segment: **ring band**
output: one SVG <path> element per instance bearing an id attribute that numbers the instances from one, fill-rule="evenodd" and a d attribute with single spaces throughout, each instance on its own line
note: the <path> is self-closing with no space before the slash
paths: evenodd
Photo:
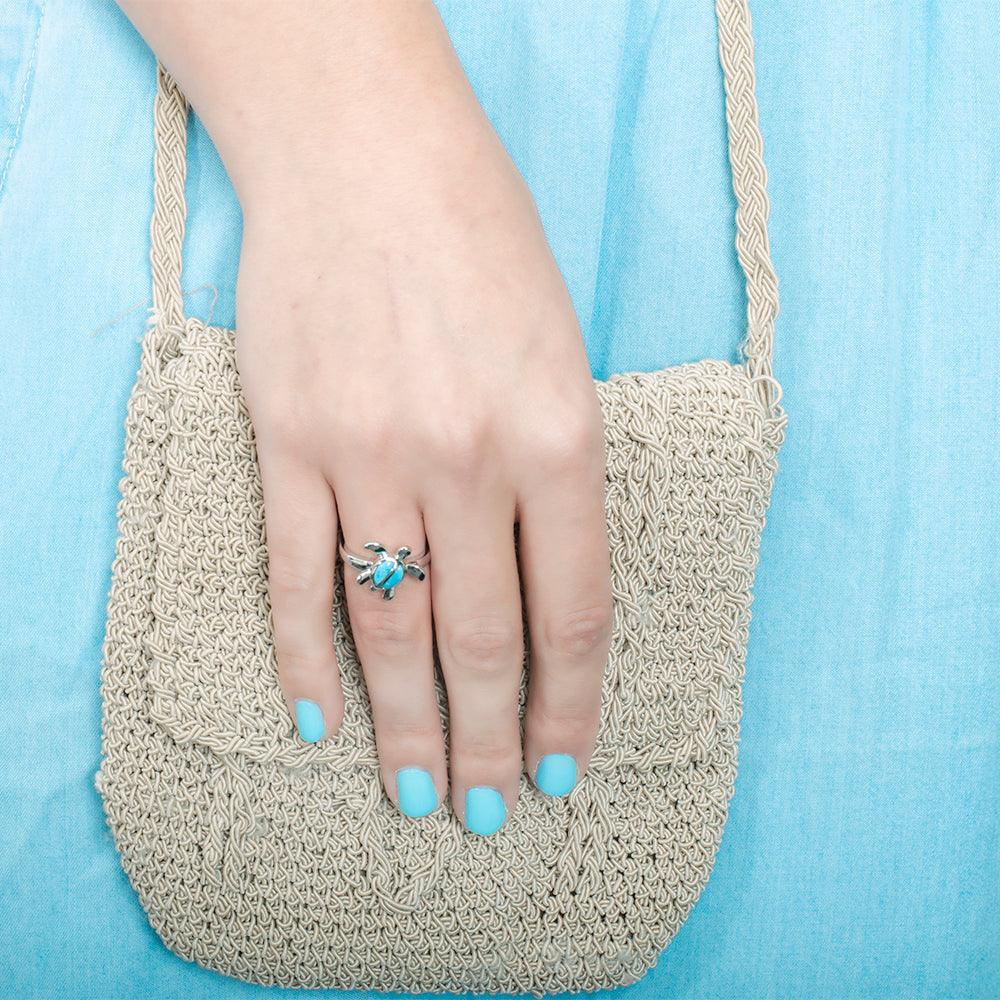
<path id="1" fill-rule="evenodd" d="M 402 546 L 393 555 L 379 542 L 368 542 L 363 547 L 372 555 L 367 558 L 348 549 L 344 543 L 340 543 L 339 550 L 344 562 L 361 571 L 355 579 L 360 586 L 368 582 L 370 591 L 381 593 L 384 600 L 391 600 L 396 589 L 408 575 L 422 582 L 426 576 L 424 570 L 430 563 L 430 553 L 427 547 L 417 556 L 411 556 L 411 548 Z"/>

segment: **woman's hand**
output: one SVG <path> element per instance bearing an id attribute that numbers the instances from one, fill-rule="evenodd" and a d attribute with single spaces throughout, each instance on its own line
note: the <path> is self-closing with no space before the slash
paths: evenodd
<path id="1" fill-rule="evenodd" d="M 244 207 L 244 235 L 237 293 L 238 364 L 255 428 L 265 496 L 270 589 L 280 681 L 304 741 L 334 738 L 344 707 L 330 626 L 338 531 L 356 553 L 369 541 L 433 553 L 425 582 L 404 578 L 391 601 L 355 582 L 347 566 L 348 613 L 370 696 L 385 789 L 406 815 L 422 816 L 440 805 L 450 782 L 434 685 L 433 642 L 443 667 L 450 712 L 450 779 L 453 807 L 472 831 L 492 834 L 514 809 L 523 762 L 547 794 L 566 795 L 583 773 L 593 747 L 609 640 L 610 578 L 603 503 L 604 457 L 601 415 L 573 310 L 528 192 L 472 95 L 431 4 L 374 6 L 341 50 L 354 71 L 327 67 L 309 100 L 285 108 L 260 118 L 257 100 L 240 106 L 242 113 L 275 132 L 263 151 L 239 141 L 239 123 L 219 112 L 220 147 Z M 521 585 L 532 645 L 523 760 L 517 703 L 523 661 Z M 300 52 L 288 65 L 331 56 Z M 515 520 L 520 523 L 519 566 L 514 545 Z"/>

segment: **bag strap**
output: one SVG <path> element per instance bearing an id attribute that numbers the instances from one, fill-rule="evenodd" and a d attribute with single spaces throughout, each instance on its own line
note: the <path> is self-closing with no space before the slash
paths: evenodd
<path id="1" fill-rule="evenodd" d="M 186 212 L 185 197 L 188 102 L 164 66 L 157 61 L 157 91 L 154 107 L 154 158 L 153 211 L 150 226 L 151 243 L 150 256 L 152 277 L 153 323 L 175 327 L 182 326 L 184 322 L 183 302 L 181 289 L 182 257 Z"/>
<path id="2" fill-rule="evenodd" d="M 770 206 L 767 193 L 767 178 L 755 90 L 754 47 L 748 0 L 716 0 L 720 56 L 724 77 L 729 156 L 736 203 L 736 249 L 745 280 L 747 307 L 747 334 L 742 346 L 747 371 L 759 389 L 761 400 L 768 411 L 776 410 L 781 396 L 780 387 L 773 377 L 773 349 L 775 320 L 778 313 L 778 283 L 771 257 L 768 229 Z"/>
<path id="3" fill-rule="evenodd" d="M 774 325 L 778 310 L 777 280 L 771 258 L 768 233 L 769 203 L 766 188 L 767 179 L 755 92 L 754 49 L 748 0 L 716 0 L 720 60 L 723 67 L 729 154 L 736 205 L 736 250 L 745 278 L 747 306 L 747 334 L 742 346 L 747 372 L 758 387 L 763 405 L 769 410 L 777 406 L 781 391 L 772 374 Z M 151 223 L 151 261 L 154 318 L 174 328 L 184 324 L 181 278 L 185 215 L 184 187 L 186 174 L 187 100 L 162 64 L 157 62 L 158 87 L 155 104 L 154 207 Z"/>

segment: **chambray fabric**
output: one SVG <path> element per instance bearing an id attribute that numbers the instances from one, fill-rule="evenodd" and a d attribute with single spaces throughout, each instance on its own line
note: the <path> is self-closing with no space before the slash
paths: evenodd
<path id="1" fill-rule="evenodd" d="M 773 207 L 772 238 L 782 292 L 776 363 L 790 419 L 759 569 L 747 674 L 740 777 L 716 871 L 694 913 L 654 972 L 622 995 L 638 998 L 994 998 L 1000 994 L 998 675 L 1000 671 L 1000 464 L 1000 250 L 1000 34 L 993 0 L 754 0 L 760 104 Z M 140 1000 L 277 996 L 182 963 L 158 943 L 119 867 L 91 780 L 99 759 L 99 667 L 126 406 L 148 307 L 154 58 L 110 0 L 0 1 L 0 900 L 0 996 Z M 713 8 L 710 0 L 442 1 L 441 9 L 479 96 L 531 187 L 580 316 L 595 374 L 734 355 L 744 306 L 735 252 Z M 240 239 L 240 210 L 210 140 L 197 125 L 189 155 L 190 218 L 184 282 L 189 313 L 231 326 Z"/>

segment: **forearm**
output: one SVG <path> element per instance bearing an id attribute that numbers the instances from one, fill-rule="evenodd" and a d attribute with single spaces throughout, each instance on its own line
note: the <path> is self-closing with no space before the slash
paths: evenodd
<path id="1" fill-rule="evenodd" d="M 297 178 L 306 190 L 346 191 L 365 202 L 404 188 L 431 163 L 440 177 L 467 170 L 470 159 L 485 151 L 491 161 L 499 143 L 477 103 L 431 0 L 299 0 L 290 4 L 262 0 L 119 0 L 120 5 L 184 90 L 214 140 L 242 203 L 289 196 Z"/>

